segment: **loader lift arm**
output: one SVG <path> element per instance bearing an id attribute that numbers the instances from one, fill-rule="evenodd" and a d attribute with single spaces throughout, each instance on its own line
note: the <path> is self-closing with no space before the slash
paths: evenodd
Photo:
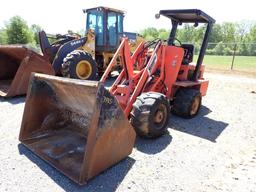
<path id="1" fill-rule="evenodd" d="M 147 92 L 152 91 L 161 93 L 165 95 L 169 98 L 171 94 L 172 86 L 176 82 L 175 73 L 177 76 L 181 62 L 184 52 L 182 48 L 171 46 L 164 45 L 162 41 L 155 41 L 155 47 L 153 51 L 150 55 L 148 59 L 144 58 L 148 51 L 148 48 L 145 49 L 147 43 L 142 42 L 135 51 L 132 56 L 130 56 L 129 49 L 128 39 L 124 38 L 118 49 L 105 72 L 100 81 L 105 84 L 106 79 L 117 61 L 118 56 L 121 57 L 120 61 L 126 61 L 122 64 L 125 66 L 118 77 L 109 90 L 111 94 L 115 95 L 126 115 L 128 118 L 132 108 L 133 104 L 138 96 L 143 92 Z M 174 59 L 177 64 L 172 72 L 169 69 L 171 62 Z M 140 69 L 134 69 L 135 63 L 138 66 L 145 66 Z M 151 84 L 150 78 L 154 76 L 155 82 Z M 128 78 L 125 74 L 126 69 L 127 70 Z M 173 77 L 170 76 L 170 73 L 174 73 Z"/>

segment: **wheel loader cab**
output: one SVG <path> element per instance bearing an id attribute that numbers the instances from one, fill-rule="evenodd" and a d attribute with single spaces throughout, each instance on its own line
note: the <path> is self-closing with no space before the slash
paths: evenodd
<path id="1" fill-rule="evenodd" d="M 102 7 L 96 7 L 98 8 L 93 8 L 85 10 L 83 11 L 87 13 L 86 31 L 90 29 L 94 29 L 96 38 L 96 52 L 115 52 L 117 48 L 119 45 L 119 38 L 120 36 L 123 32 L 123 21 L 124 13 L 123 11 L 110 8 Z"/>

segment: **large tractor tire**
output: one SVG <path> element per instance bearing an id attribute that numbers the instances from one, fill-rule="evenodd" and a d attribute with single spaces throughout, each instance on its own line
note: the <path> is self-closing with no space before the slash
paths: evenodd
<path id="1" fill-rule="evenodd" d="M 195 89 L 179 89 L 177 93 L 173 103 L 172 110 L 173 113 L 179 116 L 186 118 L 191 118 L 197 115 L 201 106 L 201 102 L 202 98 L 200 91 Z"/>
<path id="2" fill-rule="evenodd" d="M 74 50 L 65 57 L 63 61 L 62 68 L 62 75 L 65 77 L 73 78 L 77 79 L 86 80 L 95 80 L 97 77 L 97 64 L 90 54 L 85 52 L 81 50 Z"/>
<path id="3" fill-rule="evenodd" d="M 166 133 L 168 121 L 169 121 L 170 110 L 170 106 L 168 100 L 164 94 L 153 92 L 149 92 L 147 93 L 142 93 L 139 97 L 138 96 L 136 101 L 133 105 L 133 108 L 131 112 L 131 116 L 130 120 L 137 134 L 142 137 L 149 138 L 156 138 L 161 136 Z"/>

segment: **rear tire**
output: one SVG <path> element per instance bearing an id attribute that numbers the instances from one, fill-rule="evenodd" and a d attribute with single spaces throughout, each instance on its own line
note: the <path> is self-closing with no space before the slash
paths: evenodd
<path id="1" fill-rule="evenodd" d="M 197 115 L 201 106 L 201 102 L 202 98 L 200 91 L 199 91 L 195 89 L 187 89 L 181 88 L 177 93 L 173 103 L 172 110 L 173 113 L 179 116 L 186 118 L 192 118 Z"/>
<path id="2" fill-rule="evenodd" d="M 65 57 L 63 61 L 62 68 L 62 73 L 63 77 L 67 77 L 72 78 L 84 80 L 96 80 L 97 76 L 97 64 L 90 54 L 85 52 L 81 50 L 74 50 Z"/>
<path id="3" fill-rule="evenodd" d="M 133 108 L 131 112 L 131 116 L 130 120 L 137 134 L 142 137 L 149 138 L 156 138 L 161 136 L 166 133 L 168 121 L 169 121 L 170 109 L 169 103 L 165 95 L 155 92 L 150 92 L 146 93 L 142 93 L 139 97 L 138 96 L 136 102 L 133 104 Z"/>

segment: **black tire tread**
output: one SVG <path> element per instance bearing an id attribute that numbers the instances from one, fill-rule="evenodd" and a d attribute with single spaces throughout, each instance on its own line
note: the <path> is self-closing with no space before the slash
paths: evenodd
<path id="1" fill-rule="evenodd" d="M 196 116 L 199 111 L 201 104 L 201 99 L 200 100 L 200 104 L 197 112 L 193 115 L 190 114 L 191 107 L 194 99 L 195 97 L 200 96 L 200 98 L 201 98 L 201 94 L 199 90 L 195 89 L 187 88 L 181 88 L 177 93 L 173 103 L 172 109 L 172 113 L 173 113 L 176 115 L 186 118 L 191 118 L 195 116 Z"/>
<path id="2" fill-rule="evenodd" d="M 74 68 L 77 63 L 83 59 L 85 59 L 89 61 L 92 65 L 93 70 L 92 75 L 86 80 L 95 80 L 97 77 L 97 64 L 94 60 L 90 54 L 82 50 L 75 50 L 70 53 L 63 59 L 62 69 L 61 73 L 62 72 L 63 77 L 74 78 L 79 79 L 75 73 L 72 69 L 73 68 Z"/>
<path id="3" fill-rule="evenodd" d="M 155 92 L 149 92 L 147 93 L 143 93 L 138 97 L 133 105 L 133 109 L 131 113 L 131 117 L 130 120 L 137 134 L 142 137 L 147 138 L 156 138 L 161 136 L 165 133 L 167 129 L 167 125 L 169 118 L 170 111 L 168 99 L 163 94 Z M 160 102 L 162 102 L 167 106 L 167 119 L 165 123 L 163 128 L 159 130 L 154 130 L 152 126 L 150 124 L 151 113 L 156 104 Z"/>

